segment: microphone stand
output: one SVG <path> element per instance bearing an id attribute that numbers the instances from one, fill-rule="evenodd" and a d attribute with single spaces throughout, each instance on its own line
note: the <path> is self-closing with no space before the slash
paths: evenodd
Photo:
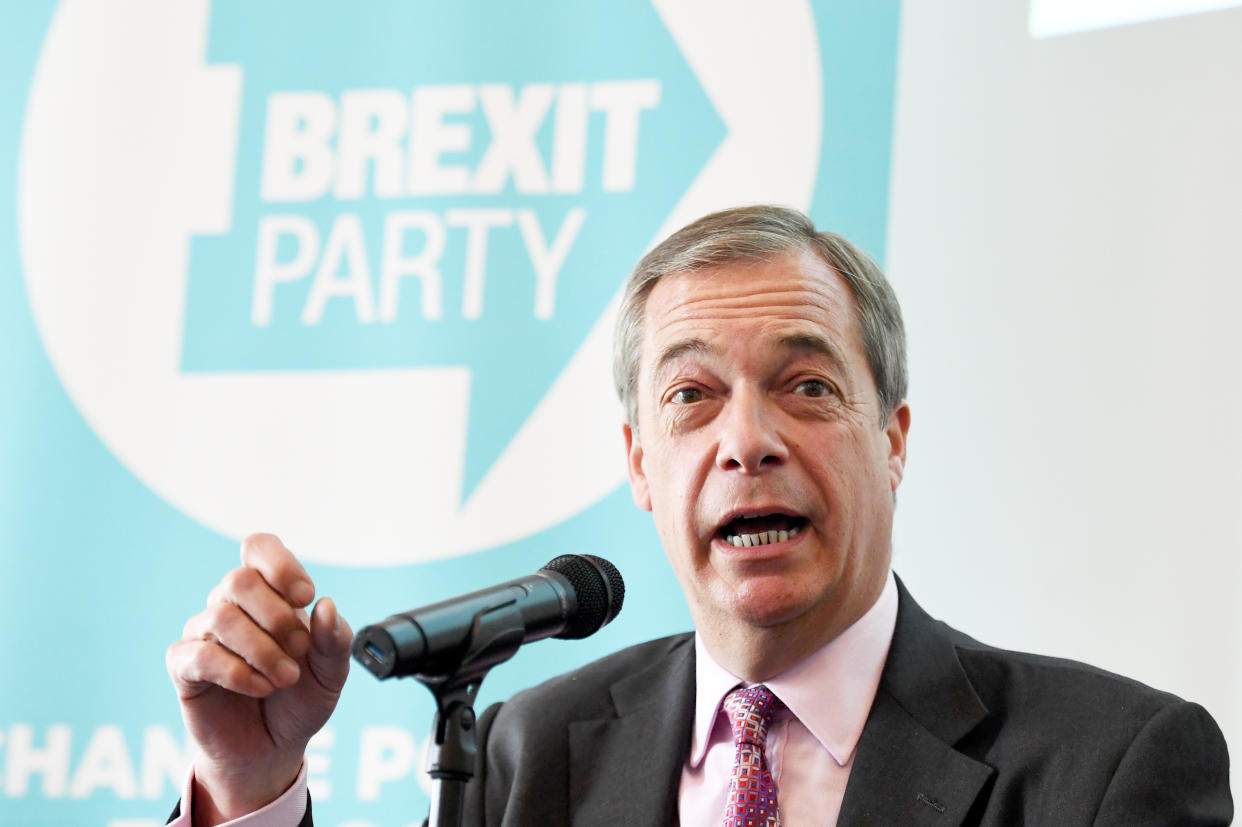
<path id="1" fill-rule="evenodd" d="M 474 615 L 470 633 L 455 668 L 447 674 L 415 675 L 432 693 L 437 705 L 426 771 L 434 779 L 428 827 L 461 827 L 464 811 L 466 786 L 475 773 L 477 758 L 476 717 L 473 705 L 483 679 L 492 667 L 511 658 L 524 641 L 525 626 L 516 603 L 512 601 L 500 606 L 482 609 Z"/>

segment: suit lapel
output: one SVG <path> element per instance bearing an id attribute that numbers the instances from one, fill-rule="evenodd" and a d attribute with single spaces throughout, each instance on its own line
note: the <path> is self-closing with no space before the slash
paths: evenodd
<path id="1" fill-rule="evenodd" d="M 955 750 L 953 746 L 987 716 L 987 711 L 960 665 L 949 630 L 925 614 L 898 580 L 899 604 L 897 624 L 877 695 L 857 748 L 838 823 L 842 827 L 877 824 L 930 825 L 949 827 L 963 823 L 979 793 L 995 770 Z"/>
<path id="2" fill-rule="evenodd" d="M 993 772 L 991 768 L 958 752 L 930 732 L 897 703 L 891 694 L 881 686 L 856 752 L 838 822 L 839 827 L 858 825 L 921 825 L 951 827 L 962 824 L 979 792 Z"/>
<path id="3" fill-rule="evenodd" d="M 677 794 L 682 770 L 689 748 L 694 702 L 694 666 L 692 638 L 688 635 L 680 646 L 645 669 L 616 683 L 611 689 L 616 717 L 574 722 L 569 725 L 570 767 L 570 807 L 575 823 L 597 825 L 670 824 L 676 822 Z M 606 774 L 608 783 L 599 783 Z"/>

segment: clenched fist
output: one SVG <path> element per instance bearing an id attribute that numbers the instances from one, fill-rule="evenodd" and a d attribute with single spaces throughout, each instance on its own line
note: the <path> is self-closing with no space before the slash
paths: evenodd
<path id="1" fill-rule="evenodd" d="M 315 598 L 315 586 L 293 554 L 274 535 L 256 534 L 242 542 L 242 566 L 228 573 L 209 595 L 206 609 L 186 622 L 181 639 L 167 650 L 166 663 L 178 695 L 185 724 L 197 746 L 193 821 L 197 827 L 217 824 L 261 808 L 284 792 L 297 776 L 308 739 L 324 725 L 334 709 L 348 673 L 352 631 L 331 600 L 323 597 L 309 614 L 306 609 Z"/>

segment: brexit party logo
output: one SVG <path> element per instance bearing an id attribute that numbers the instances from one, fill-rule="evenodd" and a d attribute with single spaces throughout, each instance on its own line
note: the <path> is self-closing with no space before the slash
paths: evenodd
<path id="1" fill-rule="evenodd" d="M 53 17 L 30 90 L 19 161 L 18 208 L 23 271 L 34 317 L 53 367 L 85 420 L 124 465 L 164 500 L 212 529 L 235 537 L 260 528 L 279 531 L 309 560 L 353 565 L 388 565 L 463 554 L 527 537 L 581 512 L 624 482 L 620 411 L 610 384 L 610 337 L 619 286 L 635 260 L 657 239 L 699 215 L 730 204 L 770 201 L 809 208 L 821 149 L 820 57 L 811 8 L 795 0 L 767 3 L 762 16 L 713 2 L 606 3 L 400 2 L 341 4 L 67 0 Z"/>

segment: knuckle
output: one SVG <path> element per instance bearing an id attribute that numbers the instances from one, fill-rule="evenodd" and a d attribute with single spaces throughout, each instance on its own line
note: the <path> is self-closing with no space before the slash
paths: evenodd
<path id="1" fill-rule="evenodd" d="M 246 585 L 249 581 L 249 575 L 253 574 L 254 570 L 248 567 L 239 567 L 230 571 L 223 577 L 219 586 L 222 590 L 230 592 L 235 592 Z"/>
<path id="2" fill-rule="evenodd" d="M 165 654 L 165 665 L 166 669 L 170 675 L 176 675 L 180 670 L 180 664 L 182 660 L 181 654 L 183 649 L 183 641 L 178 641 L 167 648 Z"/>
<path id="3" fill-rule="evenodd" d="M 239 686 L 243 685 L 248 681 L 253 670 L 248 664 L 239 659 L 233 659 L 223 671 L 223 678 L 231 686 Z"/>
<path id="4" fill-rule="evenodd" d="M 229 627 L 236 621 L 239 610 L 234 604 L 227 602 L 219 602 L 211 605 L 204 612 L 208 629 L 221 629 Z"/>
<path id="5" fill-rule="evenodd" d="M 186 648 L 179 659 L 178 672 L 186 678 L 197 679 L 210 674 L 211 661 L 215 652 L 212 644 L 200 641 Z"/>
<path id="6" fill-rule="evenodd" d="M 262 576 L 256 569 L 249 567 L 242 567 L 230 571 L 222 582 L 221 587 L 230 595 L 236 597 L 243 597 L 253 593 L 263 582 Z"/>

